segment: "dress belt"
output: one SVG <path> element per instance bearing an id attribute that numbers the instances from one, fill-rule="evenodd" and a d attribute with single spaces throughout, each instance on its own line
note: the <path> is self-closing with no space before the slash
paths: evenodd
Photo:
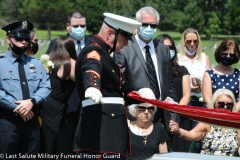
<path id="1" fill-rule="evenodd" d="M 102 97 L 102 99 L 103 103 L 110 104 L 108 103 L 115 104 L 120 104 L 124 105 L 124 101 L 123 98 L 115 97 Z M 85 99 L 87 100 L 83 100 L 82 103 L 82 107 L 85 107 L 91 105 L 95 105 L 96 103 L 91 99 Z"/>

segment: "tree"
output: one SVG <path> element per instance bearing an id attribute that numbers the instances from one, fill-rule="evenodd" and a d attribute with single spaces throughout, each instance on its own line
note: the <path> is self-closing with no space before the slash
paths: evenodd
<path id="1" fill-rule="evenodd" d="M 55 25 L 61 25 L 66 24 L 67 20 L 67 16 L 71 11 L 72 13 L 74 3 L 69 1 L 70 0 L 60 0 L 62 1 L 54 0 L 50 0 L 52 1 L 46 0 L 23 0 L 22 3 L 22 8 L 19 8 L 19 12 L 23 15 L 27 15 L 27 18 L 32 22 L 36 24 L 44 24 L 47 26 L 48 34 L 48 40 L 51 40 L 51 28 Z"/>
<path id="2" fill-rule="evenodd" d="M 206 38 L 209 39 L 212 37 L 210 36 L 215 34 L 216 35 L 221 32 L 220 23 L 220 21 L 218 17 L 216 12 L 212 11 L 210 14 L 210 16 L 208 22 L 208 27 L 207 25 L 204 29 L 205 34 L 206 32 Z"/>

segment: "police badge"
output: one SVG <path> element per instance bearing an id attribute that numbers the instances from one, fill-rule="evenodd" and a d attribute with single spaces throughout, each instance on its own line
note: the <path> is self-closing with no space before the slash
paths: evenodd
<path id="1" fill-rule="evenodd" d="M 30 64 L 30 72 L 35 73 L 36 71 L 36 69 L 34 65 L 32 64 Z"/>
<path id="2" fill-rule="evenodd" d="M 22 22 L 22 27 L 20 28 L 24 29 L 27 29 L 27 24 L 26 20 Z"/>

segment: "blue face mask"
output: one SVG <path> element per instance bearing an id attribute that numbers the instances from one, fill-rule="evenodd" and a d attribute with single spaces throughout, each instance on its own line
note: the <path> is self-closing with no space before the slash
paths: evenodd
<path id="1" fill-rule="evenodd" d="M 225 66 L 229 66 L 233 64 L 234 60 L 235 59 L 231 59 L 230 57 L 222 57 L 220 61 L 221 61 L 221 63 Z"/>
<path id="2" fill-rule="evenodd" d="M 170 56 L 172 60 L 175 55 L 175 50 L 170 50 Z"/>
<path id="3" fill-rule="evenodd" d="M 140 36 L 145 40 L 151 40 L 155 33 L 156 33 L 156 29 L 152 29 L 149 25 L 148 27 L 140 27 Z"/>
<path id="4" fill-rule="evenodd" d="M 71 36 L 77 40 L 81 40 L 85 35 L 85 28 L 78 27 L 76 28 L 72 27 L 72 29 Z"/>

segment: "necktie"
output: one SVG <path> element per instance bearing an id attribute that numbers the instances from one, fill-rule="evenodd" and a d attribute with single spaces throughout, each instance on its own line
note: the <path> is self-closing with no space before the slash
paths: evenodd
<path id="1" fill-rule="evenodd" d="M 30 97 L 29 89 L 28 84 L 26 77 L 25 71 L 24 68 L 24 64 L 21 58 L 17 58 L 18 66 L 19 75 L 21 87 L 22 90 L 23 100 L 29 99 Z"/>
<path id="2" fill-rule="evenodd" d="M 81 51 L 81 42 L 79 41 L 77 41 L 77 55 L 78 57 Z"/>
<path id="3" fill-rule="evenodd" d="M 155 69 L 150 53 L 149 49 L 149 45 L 147 45 L 145 46 L 146 52 L 146 63 L 148 70 L 149 76 L 150 88 L 150 90 L 151 88 L 154 93 L 156 97 L 156 99 L 159 99 L 160 97 L 160 93 L 158 83 Z"/>

